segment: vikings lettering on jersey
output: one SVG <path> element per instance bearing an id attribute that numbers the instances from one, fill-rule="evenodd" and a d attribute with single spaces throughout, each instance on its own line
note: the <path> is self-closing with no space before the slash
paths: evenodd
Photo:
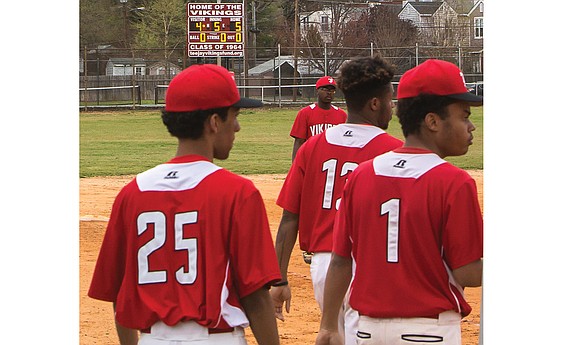
<path id="1" fill-rule="evenodd" d="M 310 136 L 313 136 L 319 134 L 332 127 L 335 126 L 334 124 L 326 123 L 322 124 L 317 124 L 310 126 L 309 127 L 310 132 Z"/>

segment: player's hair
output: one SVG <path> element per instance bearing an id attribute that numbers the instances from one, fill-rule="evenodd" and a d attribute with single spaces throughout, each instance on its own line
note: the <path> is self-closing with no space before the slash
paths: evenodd
<path id="1" fill-rule="evenodd" d="M 347 62 L 340 68 L 340 72 L 337 81 L 337 86 L 343 92 L 347 106 L 350 110 L 361 111 L 367 102 L 374 97 L 381 97 L 386 92 L 390 91 L 390 85 L 394 75 L 394 67 L 381 57 L 377 55 L 372 57 L 357 58 Z"/>
<path id="2" fill-rule="evenodd" d="M 213 114 L 217 114 L 224 121 L 226 120 L 229 107 L 222 107 L 224 108 L 219 108 L 204 110 L 199 110 L 188 112 L 169 112 L 162 109 L 162 120 L 168 131 L 171 135 L 181 139 L 199 139 L 203 133 L 205 121 Z"/>
<path id="3" fill-rule="evenodd" d="M 419 133 L 422 122 L 427 114 L 431 112 L 438 114 L 443 119 L 447 118 L 448 114 L 448 105 L 456 102 L 458 100 L 443 96 L 428 94 L 420 94 L 418 97 L 399 99 L 397 103 L 396 115 L 399 119 L 402 128 L 403 134 L 406 137 L 411 134 L 415 134 Z"/>

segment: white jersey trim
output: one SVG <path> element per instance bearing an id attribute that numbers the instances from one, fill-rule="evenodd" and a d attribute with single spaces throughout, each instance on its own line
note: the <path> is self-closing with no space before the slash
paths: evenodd
<path id="1" fill-rule="evenodd" d="M 465 299 L 465 297 L 463 287 L 458 284 L 455 279 L 451 270 L 445 261 L 443 259 L 443 263 L 446 270 L 448 274 L 449 280 L 448 285 L 449 283 L 449 289 L 454 298 L 458 311 L 461 315 L 462 309 L 458 298 L 451 287 L 452 286 L 456 287 L 456 288 L 464 299 Z"/>
<path id="2" fill-rule="evenodd" d="M 399 153 L 391 151 L 376 157 L 373 161 L 373 167 L 376 174 L 382 176 L 404 178 L 413 178 L 417 179 L 430 170 L 446 162 L 445 160 L 444 160 L 434 153 L 417 154 Z"/>
<path id="3" fill-rule="evenodd" d="M 317 107 L 317 104 L 315 103 L 311 103 L 313 104 L 309 105 L 310 109 L 312 109 L 312 110 Z M 338 110 L 340 109 L 336 106 L 331 104 L 331 106 L 334 110 Z"/>
<path id="4" fill-rule="evenodd" d="M 201 181 L 211 174 L 222 169 L 211 162 L 205 161 L 195 161 L 197 162 L 179 163 L 167 163 L 159 165 L 153 168 L 141 173 L 136 176 L 136 181 L 140 191 L 182 191 L 195 188 Z"/>
<path id="5" fill-rule="evenodd" d="M 327 129 L 324 133 L 327 142 L 331 144 L 339 146 L 361 148 L 365 146 L 376 137 L 382 134 L 386 134 L 383 130 L 375 126 L 355 124 L 348 124 L 340 124 Z"/>
<path id="6" fill-rule="evenodd" d="M 240 326 L 245 328 L 249 326 L 249 321 L 244 311 L 239 308 L 227 303 L 227 299 L 229 295 L 229 292 L 227 286 L 227 279 L 229 272 L 229 268 L 230 262 L 228 261 L 226 269 L 226 275 L 224 279 L 224 283 L 222 287 L 221 296 L 221 315 L 226 322 L 232 327 Z"/>

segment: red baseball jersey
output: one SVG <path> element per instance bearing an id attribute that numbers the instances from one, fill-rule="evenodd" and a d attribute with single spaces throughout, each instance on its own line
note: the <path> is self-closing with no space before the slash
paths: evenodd
<path id="1" fill-rule="evenodd" d="M 183 320 L 193 320 L 207 328 L 224 328 L 248 325 L 248 320 L 240 304 L 240 299 L 281 278 L 264 204 L 260 194 L 251 181 L 223 169 L 199 156 L 180 156 L 140 174 L 121 190 L 115 200 L 88 294 L 93 298 L 116 303 L 116 320 L 127 328 L 146 329 L 159 320 L 171 326 Z"/>
<path id="2" fill-rule="evenodd" d="M 361 162 L 368 160 L 402 145 L 402 141 L 393 137 L 377 127 L 368 125 L 352 124 L 340 124 L 308 140 L 300 148 L 290 169 L 277 200 L 277 204 L 290 212 L 299 214 L 299 243 L 302 250 L 310 252 L 332 252 L 332 228 L 341 193 L 348 176 Z"/>
<path id="3" fill-rule="evenodd" d="M 346 122 L 347 116 L 346 112 L 339 108 L 333 105 L 327 110 L 321 108 L 315 103 L 301 109 L 297 115 L 290 133 L 290 136 L 301 139 L 307 139 L 313 136 L 321 133 L 327 129 L 336 125 Z"/>
<path id="4" fill-rule="evenodd" d="M 344 257 L 352 257 L 356 265 L 350 303 L 361 315 L 378 318 L 432 316 L 448 310 L 454 310 L 465 316 L 472 312 L 463 295 L 463 289 L 455 283 L 450 271 L 475 261 L 483 257 L 483 222 L 475 182 L 466 172 L 452 165 L 430 151 L 411 148 L 399 148 L 362 164 L 350 177 L 344 189 L 343 199 L 335 222 L 333 252 Z"/>

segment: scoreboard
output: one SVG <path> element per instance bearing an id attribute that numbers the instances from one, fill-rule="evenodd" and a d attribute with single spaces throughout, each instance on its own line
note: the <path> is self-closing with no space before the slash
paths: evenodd
<path id="1" fill-rule="evenodd" d="M 187 3 L 187 11 L 188 53 L 189 57 L 215 57 L 219 56 L 224 57 L 244 57 L 244 3 Z"/>

